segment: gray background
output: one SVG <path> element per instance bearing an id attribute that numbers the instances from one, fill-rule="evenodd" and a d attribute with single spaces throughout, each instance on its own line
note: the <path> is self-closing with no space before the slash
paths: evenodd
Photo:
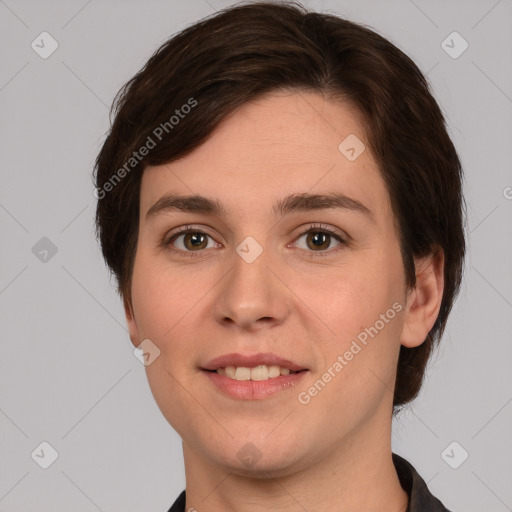
<path id="1" fill-rule="evenodd" d="M 185 485 L 180 439 L 160 413 L 148 388 L 143 365 L 134 357 L 121 305 L 107 274 L 93 235 L 94 196 L 91 175 L 93 162 L 108 127 L 108 107 L 117 91 L 169 35 L 233 2 L 216 0 L 166 1 L 44 1 L 0 0 L 0 106 L 1 110 L 0 267 L 1 348 L 0 361 L 0 511 L 166 511 Z M 453 511 L 512 511 L 512 378 L 512 229 L 512 4 L 511 0 L 451 1 L 305 1 L 316 10 L 333 12 L 371 26 L 412 57 L 431 82 L 466 171 L 469 247 L 465 280 L 440 349 L 433 360 L 420 396 L 394 423 L 393 449 L 413 463 L 432 491 Z M 60 46 L 45 60 L 30 45 L 42 31 L 48 31 Z M 453 59 L 440 44 L 455 30 L 470 44 L 463 54 Z M 46 440 L 60 455 L 47 470 L 37 464 L 50 454 L 38 445 Z M 44 236 L 51 240 L 58 252 L 44 254 L 45 245 Z M 460 464 L 465 449 L 470 455 L 456 470 L 449 466 Z M 448 44 L 460 49 L 460 39 Z"/>

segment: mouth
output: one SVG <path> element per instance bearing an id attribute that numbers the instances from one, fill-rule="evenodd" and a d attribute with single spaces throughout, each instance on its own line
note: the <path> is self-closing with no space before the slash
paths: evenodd
<path id="1" fill-rule="evenodd" d="M 294 386 L 308 373 L 309 369 L 291 361 L 270 353 L 264 354 L 247 355 L 239 354 L 229 354 L 215 358 L 200 368 L 219 391 L 239 399 L 261 399 Z"/>
<path id="2" fill-rule="evenodd" d="M 282 367 L 278 365 L 266 365 L 264 364 L 253 367 L 233 366 L 220 367 L 214 370 L 204 370 L 212 373 L 216 373 L 230 379 L 240 381 L 246 381 L 250 380 L 255 381 L 264 381 L 277 378 L 283 376 L 296 374 L 307 370 L 305 369 L 297 371 L 291 370 L 286 367 Z"/>
<path id="3" fill-rule="evenodd" d="M 297 373 L 308 370 L 306 367 L 272 353 L 248 354 L 233 353 L 220 356 L 213 359 L 206 363 L 201 369 L 206 371 L 215 372 L 228 378 L 239 380 L 266 380 L 269 378 L 276 378 L 282 375 L 287 375 Z"/>

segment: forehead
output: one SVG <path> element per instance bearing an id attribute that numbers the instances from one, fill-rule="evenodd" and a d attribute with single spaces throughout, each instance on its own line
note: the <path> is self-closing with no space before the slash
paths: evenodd
<path id="1" fill-rule="evenodd" d="M 184 158 L 165 165 L 146 168 L 143 176 L 141 194 L 141 216 L 165 193 L 189 195 L 196 194 L 217 199 L 231 212 L 242 217 L 269 210 L 279 199 L 294 193 L 313 193 L 340 192 L 363 203 L 388 210 L 387 193 L 381 175 L 366 143 L 361 113 L 349 103 L 327 98 L 321 94 L 303 91 L 273 93 L 244 105 L 221 123 L 206 142 Z"/>

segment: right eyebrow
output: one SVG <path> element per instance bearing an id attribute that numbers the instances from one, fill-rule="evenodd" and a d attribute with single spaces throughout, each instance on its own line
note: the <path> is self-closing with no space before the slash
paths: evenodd
<path id="1" fill-rule="evenodd" d="M 166 194 L 150 207 L 146 214 L 146 220 L 159 214 L 171 211 L 178 211 L 190 213 L 198 213 L 214 215 L 221 217 L 226 217 L 228 212 L 219 201 L 210 199 L 199 195 L 181 196 L 173 194 Z"/>

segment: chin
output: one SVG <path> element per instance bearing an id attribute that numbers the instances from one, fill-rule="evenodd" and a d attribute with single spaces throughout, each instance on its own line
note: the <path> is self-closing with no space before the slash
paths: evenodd
<path id="1" fill-rule="evenodd" d="M 283 454 L 278 456 L 274 454 L 270 457 L 266 457 L 262 456 L 261 459 L 252 461 L 240 460 L 236 452 L 233 457 L 227 461 L 225 459 L 221 462 L 229 472 L 243 477 L 263 479 L 279 478 L 291 475 L 299 471 L 302 465 L 298 463 L 295 457 L 291 458 Z"/>
<path id="2" fill-rule="evenodd" d="M 309 458 L 306 453 L 299 453 L 298 448 L 303 447 L 302 443 L 293 442 L 290 438 L 283 440 L 276 438 L 276 442 L 272 443 L 268 440 L 259 442 L 245 441 L 232 441 L 225 447 L 217 445 L 214 450 L 210 446 L 210 458 L 230 472 L 241 476 L 255 478 L 272 478 L 288 476 L 300 470 L 302 466 L 307 467 Z M 243 438 L 249 439 L 248 435 Z"/>

